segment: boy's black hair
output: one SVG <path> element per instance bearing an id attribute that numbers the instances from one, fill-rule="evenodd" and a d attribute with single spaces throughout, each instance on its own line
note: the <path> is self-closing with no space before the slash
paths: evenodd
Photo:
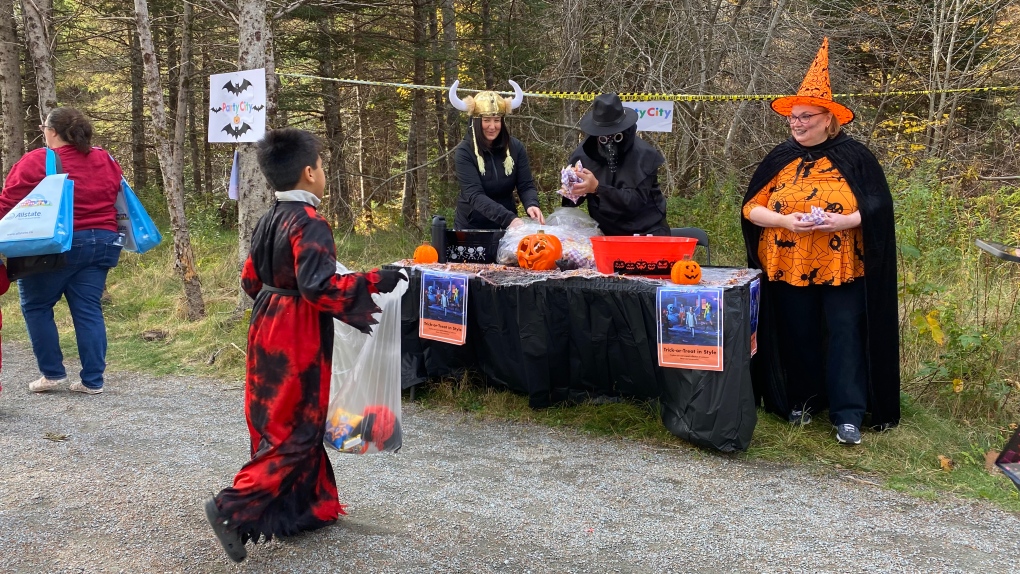
<path id="1" fill-rule="evenodd" d="M 258 165 L 272 188 L 276 191 L 286 191 L 294 189 L 305 167 L 316 168 L 323 145 L 320 139 L 310 132 L 294 128 L 281 128 L 268 131 L 256 145 Z"/>

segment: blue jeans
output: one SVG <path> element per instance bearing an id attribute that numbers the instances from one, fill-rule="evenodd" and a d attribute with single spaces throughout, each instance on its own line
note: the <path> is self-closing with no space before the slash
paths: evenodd
<path id="1" fill-rule="evenodd" d="M 67 377 L 52 309 L 62 296 L 66 298 L 74 326 L 79 355 L 82 366 L 80 374 L 82 385 L 91 388 L 101 388 L 106 364 L 107 336 L 100 300 L 104 290 L 109 269 L 117 265 L 121 248 L 122 239 L 117 232 L 99 229 L 74 231 L 71 249 L 65 253 L 67 265 L 61 269 L 29 276 L 18 280 L 21 308 L 39 369 L 46 378 L 59 379 Z"/>

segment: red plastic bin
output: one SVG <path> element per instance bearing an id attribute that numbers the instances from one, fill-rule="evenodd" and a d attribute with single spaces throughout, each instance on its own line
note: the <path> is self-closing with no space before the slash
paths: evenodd
<path id="1" fill-rule="evenodd" d="M 638 275 L 657 278 L 669 278 L 672 267 L 675 263 L 687 257 L 692 259 L 698 240 L 688 237 L 648 236 L 593 236 L 591 240 L 596 267 L 600 273 L 608 274 Z"/>

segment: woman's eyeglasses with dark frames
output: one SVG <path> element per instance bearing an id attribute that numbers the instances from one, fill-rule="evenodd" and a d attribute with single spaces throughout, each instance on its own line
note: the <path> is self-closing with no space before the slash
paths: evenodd
<path id="1" fill-rule="evenodd" d="M 825 113 L 827 112 L 818 112 L 820 113 L 802 114 L 798 116 L 792 114 L 787 118 L 788 122 L 792 125 L 797 123 L 806 124 L 814 117 Z"/>

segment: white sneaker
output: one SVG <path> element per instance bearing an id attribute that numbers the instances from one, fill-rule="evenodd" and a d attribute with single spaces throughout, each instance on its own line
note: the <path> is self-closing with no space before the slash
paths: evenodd
<path id="1" fill-rule="evenodd" d="M 66 377 L 59 379 L 49 379 L 43 376 L 38 379 L 29 383 L 29 390 L 38 393 L 53 390 L 67 381 Z"/>
<path id="2" fill-rule="evenodd" d="M 84 386 L 80 381 L 76 381 L 71 383 L 69 387 L 69 391 L 90 394 L 99 394 L 103 392 L 103 388 L 92 388 Z"/>

